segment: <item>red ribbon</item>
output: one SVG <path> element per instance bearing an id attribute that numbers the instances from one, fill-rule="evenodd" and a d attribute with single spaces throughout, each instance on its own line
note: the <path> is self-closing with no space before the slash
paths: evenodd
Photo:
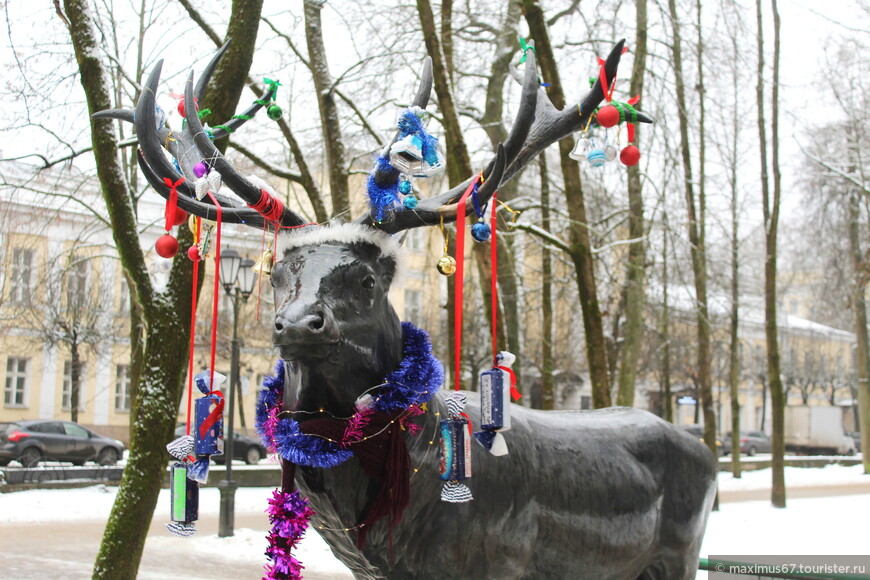
<path id="1" fill-rule="evenodd" d="M 196 310 L 197 300 L 199 260 L 193 262 L 193 266 L 192 287 L 190 333 L 188 371 L 188 395 L 186 425 L 186 434 L 190 435 L 191 414 L 193 391 L 193 371 L 194 361 L 195 339 Z M 201 218 L 195 216 L 194 237 L 194 243 L 198 244 L 200 240 Z"/>
<path id="2" fill-rule="evenodd" d="M 168 232 L 174 225 L 178 199 L 178 192 L 177 188 L 186 180 L 183 176 L 178 180 L 174 184 L 170 178 L 163 178 L 163 180 L 166 185 L 170 189 L 164 215 L 165 221 L 165 230 Z"/>
<path id="3" fill-rule="evenodd" d="M 515 401 L 519 400 L 522 396 L 517 387 L 517 380 L 515 374 L 511 368 L 503 366 L 497 365 L 496 364 L 496 368 L 508 373 L 510 377 L 510 390 L 512 399 Z"/>
<path id="4" fill-rule="evenodd" d="M 214 408 L 202 423 L 199 428 L 199 432 L 200 438 L 205 438 L 206 435 L 211 427 L 215 425 L 222 415 L 224 407 L 224 398 L 222 392 L 218 390 L 211 390 L 207 396 L 209 397 L 213 395 L 218 397 L 218 401 L 215 404 Z"/>
<path id="5" fill-rule="evenodd" d="M 213 316 L 210 353 L 210 366 L 209 385 L 214 385 L 214 375 L 216 352 L 216 337 L 219 317 L 218 316 L 218 307 L 220 295 L 220 254 L 221 234 L 222 208 L 218 201 L 212 192 L 208 190 L 207 194 L 215 206 L 217 215 L 216 220 L 215 257 L 214 290 L 213 288 Z"/>
<path id="6" fill-rule="evenodd" d="M 463 286 L 464 268 L 464 251 L 466 204 L 469 197 L 482 178 L 478 175 L 473 180 L 461 197 L 458 203 L 456 223 L 457 234 L 456 239 L 456 258 L 455 291 L 454 297 L 455 307 L 454 316 L 455 320 L 454 329 L 454 366 L 455 390 L 460 390 L 460 367 L 461 361 Z"/>

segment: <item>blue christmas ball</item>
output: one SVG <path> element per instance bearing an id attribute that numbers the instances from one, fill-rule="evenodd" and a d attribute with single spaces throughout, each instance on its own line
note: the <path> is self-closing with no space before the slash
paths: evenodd
<path id="1" fill-rule="evenodd" d="M 478 222 L 472 226 L 471 231 L 472 236 L 476 241 L 481 242 L 485 242 L 490 238 L 491 232 L 490 228 L 487 224 L 482 222 Z"/>
<path id="2" fill-rule="evenodd" d="M 403 194 L 403 195 L 407 195 L 411 193 L 412 189 L 412 185 L 411 185 L 410 181 L 401 181 L 399 184 L 399 192 Z"/>
<path id="3" fill-rule="evenodd" d="M 606 162 L 607 158 L 605 151 L 598 149 L 593 149 L 587 153 L 587 160 L 592 167 L 601 167 Z"/>
<path id="4" fill-rule="evenodd" d="M 416 197 L 412 195 L 407 195 L 403 200 L 403 205 L 405 209 L 413 210 L 417 207 L 418 201 Z"/>

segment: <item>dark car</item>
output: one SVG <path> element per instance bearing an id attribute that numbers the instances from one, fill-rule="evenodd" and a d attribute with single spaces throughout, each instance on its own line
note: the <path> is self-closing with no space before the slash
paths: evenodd
<path id="1" fill-rule="evenodd" d="M 101 465 L 114 465 L 122 456 L 124 449 L 123 442 L 100 435 L 74 422 L 50 420 L 22 420 L 20 421 L 0 423 L 0 466 L 6 465 L 11 461 L 16 461 L 25 467 L 35 467 L 42 461 L 47 460 L 71 462 L 75 465 L 82 465 L 87 461 L 95 461 Z"/>
<path id="2" fill-rule="evenodd" d="M 239 433 L 234 433 L 233 444 L 233 455 L 235 460 L 242 460 L 249 465 L 255 465 L 262 459 L 266 457 L 267 453 L 265 448 L 259 440 Z M 176 427 L 175 436 L 178 437 L 185 435 L 186 429 L 185 424 L 181 424 Z M 216 455 L 211 458 L 215 463 L 222 464 L 225 462 L 225 455 Z"/>
<path id="3" fill-rule="evenodd" d="M 679 425 L 678 427 L 693 436 L 699 439 L 704 444 L 704 430 L 703 426 L 696 424 L 690 424 L 688 425 Z M 717 456 L 721 457 L 726 453 L 723 447 L 723 442 L 718 437 L 716 441 L 717 451 Z"/>
<path id="4" fill-rule="evenodd" d="M 753 456 L 757 453 L 771 453 L 771 441 L 768 435 L 761 431 L 740 431 L 740 452 L 749 456 Z M 731 450 L 731 432 L 728 432 L 723 441 L 726 456 Z"/>

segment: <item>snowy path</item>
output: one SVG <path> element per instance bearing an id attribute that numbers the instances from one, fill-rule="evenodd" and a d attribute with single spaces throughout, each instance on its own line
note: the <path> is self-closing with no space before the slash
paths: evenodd
<path id="1" fill-rule="evenodd" d="M 769 501 L 728 502 L 729 494 L 754 493 L 766 498 L 769 494 L 770 469 L 745 473 L 741 480 L 734 480 L 730 473 L 719 474 L 723 500 L 720 511 L 711 514 L 701 556 L 732 554 L 867 554 L 866 531 L 858 514 L 870 514 L 870 476 L 863 475 L 860 467 L 829 466 L 815 469 L 786 468 L 786 481 L 795 497 L 799 492 L 833 486 L 856 495 L 789 500 L 785 511 L 770 507 Z M 54 577 L 74 580 L 89 578 L 102 531 L 116 493 L 116 488 L 98 486 L 69 490 L 37 490 L 0 494 L 0 569 L 5 580 L 27 580 Z M 261 578 L 268 523 L 263 513 L 271 488 L 242 488 L 237 491 L 235 537 L 217 538 L 218 491 L 212 487 L 202 490 L 200 532 L 195 538 L 181 539 L 169 535 L 163 528 L 170 501 L 164 490 L 147 539 L 139 580 L 182 578 L 186 580 L 240 580 Z M 299 556 L 305 565 L 307 580 L 343 580 L 353 578 L 314 532 L 303 541 Z"/>

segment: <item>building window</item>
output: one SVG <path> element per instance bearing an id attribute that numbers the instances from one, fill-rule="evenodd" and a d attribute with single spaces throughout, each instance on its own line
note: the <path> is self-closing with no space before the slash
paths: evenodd
<path id="1" fill-rule="evenodd" d="M 118 312 L 119 316 L 129 316 L 130 312 L 130 289 L 126 277 L 121 276 L 120 281 L 120 296 Z"/>
<path id="2" fill-rule="evenodd" d="M 30 249 L 18 248 L 13 248 L 10 281 L 10 302 L 20 304 L 28 301 L 33 288 L 33 275 L 35 256 L 35 251 Z"/>
<path id="3" fill-rule="evenodd" d="M 4 404 L 8 407 L 24 407 L 26 401 L 27 379 L 27 374 L 29 363 L 29 359 L 8 357 L 7 361 L 6 376 L 4 396 Z"/>
<path id="4" fill-rule="evenodd" d="M 404 311 L 405 315 L 404 319 L 416 323 L 420 323 L 422 316 L 422 290 L 405 289 L 404 294 L 404 302 L 405 300 Z"/>
<path id="5" fill-rule="evenodd" d="M 592 396 L 581 395 L 580 408 L 582 410 L 592 410 Z"/>
<path id="6" fill-rule="evenodd" d="M 66 411 L 70 411 L 72 406 L 71 402 L 72 396 L 72 360 L 64 360 L 64 369 L 62 391 L 62 410 Z M 86 375 L 86 367 L 84 363 L 80 363 L 79 380 L 79 401 L 78 410 L 82 411 L 85 410 L 84 397 L 84 378 Z"/>
<path id="7" fill-rule="evenodd" d="M 115 410 L 121 412 L 129 412 L 131 405 L 130 388 L 131 384 L 130 365 L 116 365 L 116 372 L 115 397 Z"/>
<path id="8" fill-rule="evenodd" d="M 406 239 L 404 243 L 405 247 L 410 250 L 417 251 L 425 250 L 426 235 L 425 228 L 414 228 L 410 230 L 407 230 Z"/>
<path id="9" fill-rule="evenodd" d="M 88 303 L 88 263 L 82 259 L 72 264 L 66 274 L 68 308 L 71 310 L 80 311 L 86 307 Z"/>

